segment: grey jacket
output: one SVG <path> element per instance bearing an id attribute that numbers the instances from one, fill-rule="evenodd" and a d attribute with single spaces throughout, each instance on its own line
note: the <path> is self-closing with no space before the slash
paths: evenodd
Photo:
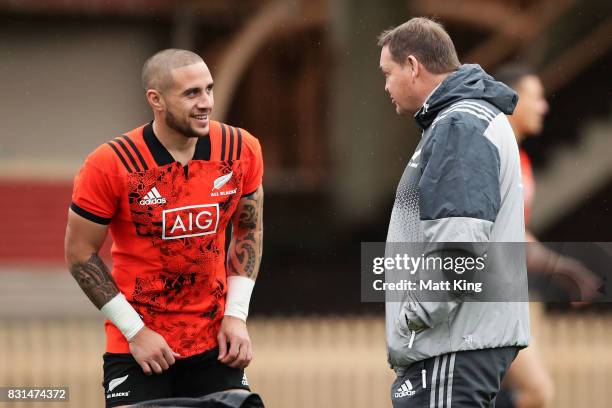
<path id="1" fill-rule="evenodd" d="M 423 131 L 422 138 L 404 172 L 398 187 L 389 227 L 387 242 L 423 242 L 434 245 L 443 242 L 476 242 L 487 251 L 495 251 L 492 242 L 523 242 L 525 234 L 523 200 L 518 147 L 513 132 L 505 115 L 513 112 L 518 98 L 516 93 L 484 72 L 479 66 L 465 64 L 448 76 L 430 96 L 414 117 Z M 404 301 L 386 302 L 386 329 L 389 364 L 397 370 L 427 358 L 451 352 L 510 346 L 527 346 L 529 341 L 528 304 L 523 302 L 466 302 L 459 300 L 439 302 L 424 302 L 416 296 L 406 295 Z M 495 261 L 507 279 L 527 291 L 525 258 L 507 255 L 497 249 Z"/>

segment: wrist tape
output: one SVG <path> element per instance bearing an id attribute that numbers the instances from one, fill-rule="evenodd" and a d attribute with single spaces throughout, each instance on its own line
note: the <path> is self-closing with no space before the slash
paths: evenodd
<path id="1" fill-rule="evenodd" d="M 246 321 L 248 315 L 250 299 L 255 282 L 251 279 L 243 276 L 231 276 L 227 278 L 227 283 L 228 287 L 227 292 L 225 311 L 224 315 L 236 317 L 244 321 Z"/>
<path id="2" fill-rule="evenodd" d="M 102 307 L 101 310 L 106 317 L 119 329 L 128 341 L 132 339 L 137 332 L 144 327 L 144 323 L 138 314 L 126 299 L 123 294 L 119 293 Z"/>

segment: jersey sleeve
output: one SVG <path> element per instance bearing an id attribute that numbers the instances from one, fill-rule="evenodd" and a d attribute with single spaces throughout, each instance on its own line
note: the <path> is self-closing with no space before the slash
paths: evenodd
<path id="1" fill-rule="evenodd" d="M 247 156 L 248 167 L 245 170 L 245 175 L 243 185 L 243 195 L 248 195 L 256 191 L 258 187 L 262 184 L 264 167 L 262 152 L 259 141 L 249 133 L 245 131 L 244 144 L 245 142 L 245 152 Z"/>
<path id="2" fill-rule="evenodd" d="M 529 219 L 530 211 L 534 196 L 535 192 L 535 182 L 533 176 L 532 164 L 524 149 L 519 149 L 521 170 L 524 198 L 524 211 L 525 225 L 527 226 L 529 223 Z"/>
<path id="3" fill-rule="evenodd" d="M 79 215 L 93 222 L 104 225 L 108 225 L 111 221 L 117 209 L 119 196 L 117 187 L 113 182 L 117 178 L 112 176 L 113 168 L 113 159 L 109 156 L 105 150 L 106 146 L 101 146 L 88 157 L 79 171 L 74 180 L 71 209 Z"/>

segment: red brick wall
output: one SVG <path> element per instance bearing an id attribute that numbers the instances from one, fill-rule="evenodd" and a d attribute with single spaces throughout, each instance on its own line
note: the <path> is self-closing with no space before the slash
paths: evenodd
<path id="1" fill-rule="evenodd" d="M 46 181 L 0 180 L 0 263 L 7 264 L 64 264 L 64 239 L 67 217 L 67 213 L 71 200 L 72 183 L 68 181 L 53 182 Z M 108 242 L 103 252 L 108 254 Z"/>

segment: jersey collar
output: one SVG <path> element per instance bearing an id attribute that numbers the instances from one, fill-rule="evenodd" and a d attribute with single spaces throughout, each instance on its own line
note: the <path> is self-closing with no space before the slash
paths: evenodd
<path id="1" fill-rule="evenodd" d="M 158 166 L 163 166 L 176 162 L 172 156 L 159 140 L 155 134 L 152 126 L 153 120 L 143 127 L 143 138 L 150 152 Z M 206 135 L 198 138 L 192 160 L 210 160 L 211 150 L 211 144 L 210 135 Z"/>

